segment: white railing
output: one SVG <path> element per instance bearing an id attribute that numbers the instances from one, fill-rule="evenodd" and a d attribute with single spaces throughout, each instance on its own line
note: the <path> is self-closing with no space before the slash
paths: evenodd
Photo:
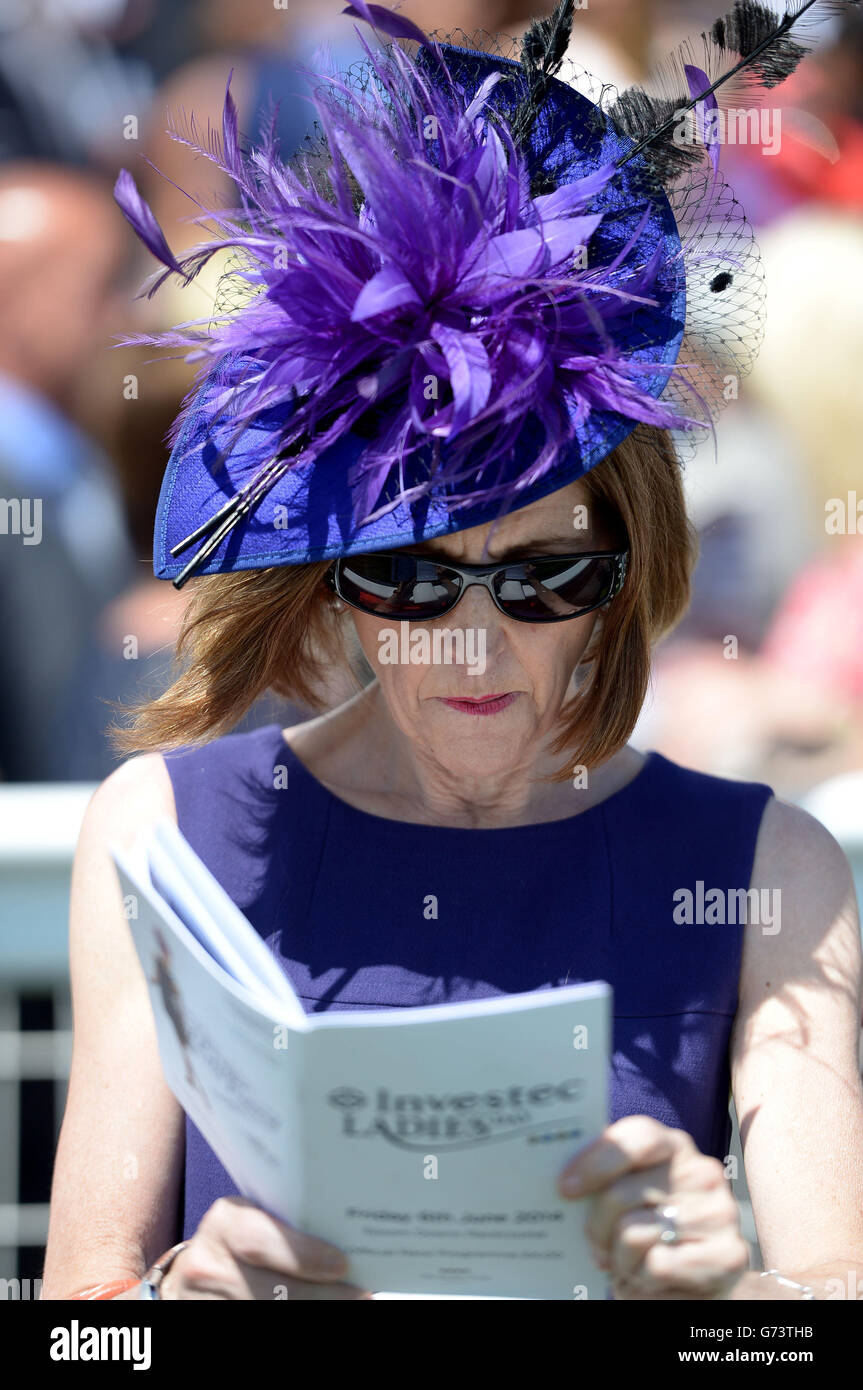
<path id="1" fill-rule="evenodd" d="M 22 1083 L 31 1080 L 53 1080 L 55 1130 L 63 1113 L 71 1052 L 71 1015 L 68 980 L 68 901 L 71 864 L 85 808 L 95 786 L 90 784 L 0 785 L 0 1279 L 15 1281 L 21 1247 L 44 1246 L 48 1227 L 48 1202 L 22 1203 L 19 1166 Z M 20 1029 L 21 998 L 32 993 L 53 998 L 54 1030 L 49 1032 L 25 1032 Z"/>

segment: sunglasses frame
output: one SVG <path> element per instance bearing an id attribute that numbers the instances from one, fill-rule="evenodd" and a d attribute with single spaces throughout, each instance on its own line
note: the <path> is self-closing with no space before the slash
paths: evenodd
<path id="1" fill-rule="evenodd" d="M 534 624 L 546 624 L 566 621 L 583 616 L 611 602 L 620 593 L 626 576 L 629 557 L 629 550 L 615 551 L 582 551 L 569 554 L 549 554 L 527 557 L 521 560 L 483 565 L 466 565 L 425 555 L 413 555 L 416 560 L 424 560 L 457 574 L 462 583 L 452 603 L 432 617 L 423 618 L 410 615 L 403 617 L 375 612 L 354 602 L 345 596 L 340 587 L 341 567 L 357 557 L 343 556 L 334 561 L 324 576 L 328 585 L 345 604 L 369 615 L 398 622 L 425 622 L 434 621 L 451 613 L 471 586 L 478 585 L 488 591 L 498 611 L 512 621 Z M 538 618 L 517 617 L 506 610 L 499 601 L 492 585 L 495 576 L 518 565 L 525 565 L 541 560 L 559 560 L 564 563 L 582 559 L 614 559 L 615 570 L 610 594 L 598 602 L 570 614 Z M 402 558 L 411 553 L 397 550 L 364 552 L 386 558 Z"/>

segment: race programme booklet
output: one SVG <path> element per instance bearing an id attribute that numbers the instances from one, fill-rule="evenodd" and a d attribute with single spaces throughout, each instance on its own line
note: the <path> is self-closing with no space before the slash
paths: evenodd
<path id="1" fill-rule="evenodd" d="M 606 1126 L 612 990 L 602 981 L 453 1004 L 307 1014 L 270 949 L 170 821 L 164 818 L 138 837 L 132 850 L 111 847 L 125 899 L 125 911 L 151 995 L 161 1060 L 168 1084 L 244 1195 L 288 1224 L 339 1246 L 351 1260 L 347 1281 L 386 1294 L 551 1299 L 606 1298 L 607 1278 L 592 1265 L 583 1231 L 584 1205 L 558 1197 L 554 1181 L 569 1157 Z"/>

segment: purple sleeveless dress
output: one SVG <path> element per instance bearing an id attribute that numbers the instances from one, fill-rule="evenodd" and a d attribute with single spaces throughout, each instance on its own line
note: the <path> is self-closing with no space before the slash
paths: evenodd
<path id="1" fill-rule="evenodd" d="M 728 1044 L 737 1002 L 744 925 L 699 924 L 697 905 L 711 889 L 748 889 L 759 827 L 771 788 L 695 773 L 652 752 L 635 780 L 600 804 L 559 822 L 488 830 L 434 827 L 393 821 L 350 807 L 311 776 L 273 725 L 166 754 L 181 832 L 276 954 L 307 1011 L 415 1006 L 520 992 L 603 978 L 614 990 L 613 1053 L 610 1072 L 610 1119 L 641 1112 L 689 1133 L 701 1152 L 723 1159 L 730 1141 Z M 178 1238 L 189 1238 L 213 1201 L 238 1190 L 189 1117 Z M 674 921 L 681 890 L 690 890 L 697 908 L 694 925 Z M 427 896 L 437 897 L 437 920 L 423 916 Z"/>

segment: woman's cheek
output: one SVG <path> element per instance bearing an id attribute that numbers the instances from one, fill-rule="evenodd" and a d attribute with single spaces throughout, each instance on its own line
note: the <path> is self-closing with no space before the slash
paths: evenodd
<path id="1" fill-rule="evenodd" d="M 399 664 L 390 664 L 376 668 L 379 681 L 389 707 L 395 713 L 400 711 L 409 712 L 416 707 L 419 696 L 421 683 L 426 673 L 423 667 Z"/>
<path id="2" fill-rule="evenodd" d="M 570 672 L 574 672 L 575 668 L 581 663 L 590 644 L 599 619 L 598 613 L 594 612 L 572 621 L 571 643 L 569 647 L 569 660 L 568 665 Z"/>
<path id="3" fill-rule="evenodd" d="M 380 659 L 386 625 L 371 616 L 355 610 L 351 614 L 358 641 L 365 657 L 377 677 L 381 678 L 384 669 Z"/>
<path id="4" fill-rule="evenodd" d="M 582 618 L 575 618 L 570 622 L 530 628 L 525 627 L 526 635 L 517 642 L 516 654 L 519 662 L 532 684 L 540 705 L 546 704 L 557 693 L 562 699 L 590 642 L 596 622 L 595 614 L 589 614 Z"/>
<path id="5" fill-rule="evenodd" d="M 392 630 L 398 631 L 398 624 L 381 623 L 370 616 L 358 612 L 353 616 L 358 640 L 365 656 L 387 700 L 392 707 L 406 709 L 415 704 L 419 694 L 421 683 L 426 673 L 424 667 L 383 659 L 387 652 L 393 649 Z"/>

